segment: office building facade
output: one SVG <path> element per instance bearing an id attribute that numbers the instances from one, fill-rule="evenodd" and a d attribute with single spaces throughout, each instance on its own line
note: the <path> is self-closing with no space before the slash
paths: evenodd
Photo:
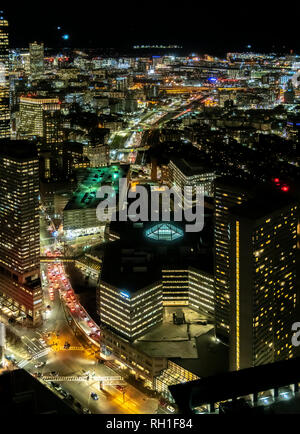
<path id="1" fill-rule="evenodd" d="M 214 317 L 214 277 L 210 274 L 192 267 L 176 267 L 170 268 L 163 267 L 162 272 L 163 298 L 163 302 L 164 306 L 188 306 L 192 309 L 202 313 L 207 317 Z"/>
<path id="2" fill-rule="evenodd" d="M 165 266 L 162 270 L 162 280 L 163 286 L 164 306 L 180 305 L 178 306 L 188 305 L 189 299 L 189 273 L 187 268 L 165 268 Z"/>
<path id="3" fill-rule="evenodd" d="M 188 273 L 189 281 L 189 306 L 190 308 L 202 313 L 209 318 L 214 318 L 215 311 L 214 285 L 215 281 L 214 276 L 206 272 L 199 270 L 195 268 L 189 267 Z"/>
<path id="4" fill-rule="evenodd" d="M 232 371 L 287 359 L 293 357 L 293 349 L 291 340 L 292 335 L 291 326 L 294 320 L 296 307 L 296 248 L 297 226 L 297 205 L 292 203 L 270 211 L 262 209 L 266 204 L 255 205 L 247 203 L 240 208 L 236 207 L 232 212 L 230 227 L 231 239 L 230 274 L 230 366 Z"/>
<path id="5" fill-rule="evenodd" d="M 60 111 L 60 103 L 58 98 L 47 98 L 30 95 L 28 96 L 20 96 L 20 107 L 19 118 L 18 137 L 21 138 L 26 138 L 35 137 L 44 138 L 47 143 L 50 144 L 56 143 L 58 139 L 58 133 L 59 129 L 57 125 L 56 119 L 54 119 L 54 115 L 50 116 L 50 114 L 56 113 Z"/>
<path id="6" fill-rule="evenodd" d="M 214 243 L 215 293 L 215 312 L 216 334 L 219 338 L 228 341 L 229 335 L 230 299 L 230 217 L 229 209 L 234 206 L 242 204 L 247 198 L 250 192 L 244 187 L 239 187 L 237 183 L 225 177 L 216 180 L 215 185 L 215 202 Z"/>
<path id="7" fill-rule="evenodd" d="M 134 292 L 126 291 L 112 286 L 101 280 L 98 290 L 98 311 L 101 323 L 109 327 L 116 332 L 130 341 L 133 341 L 145 333 L 154 326 L 162 322 L 163 318 L 162 287 L 162 283 L 153 283 L 147 287 Z"/>
<path id="8" fill-rule="evenodd" d="M 213 196 L 213 189 L 214 181 L 216 177 L 215 172 L 211 169 L 204 168 L 199 165 L 189 161 L 185 160 L 174 159 L 169 162 L 168 166 L 169 180 L 169 184 L 177 188 L 181 191 L 185 187 L 189 188 L 190 194 L 194 197 L 197 186 L 201 193 L 211 197 Z"/>
<path id="9" fill-rule="evenodd" d="M 9 99 L 10 95 L 9 74 L 9 42 L 8 25 L 8 21 L 3 17 L 3 13 L 4 12 L 0 11 L 0 139 L 10 138 L 10 116 Z"/>
<path id="10" fill-rule="evenodd" d="M 32 75 L 36 75 L 43 74 L 44 72 L 44 45 L 43 43 L 39 44 L 36 42 L 32 42 L 29 47 L 30 57 L 30 72 Z"/>
<path id="11" fill-rule="evenodd" d="M 36 150 L 31 143 L 24 141 L 10 141 L 2 140 L 0 150 L 0 175 L 1 181 L 0 192 L 0 295 L 3 305 L 12 308 L 36 323 L 41 319 L 43 297 L 40 282 L 40 262 L 39 205 L 39 164 Z"/>

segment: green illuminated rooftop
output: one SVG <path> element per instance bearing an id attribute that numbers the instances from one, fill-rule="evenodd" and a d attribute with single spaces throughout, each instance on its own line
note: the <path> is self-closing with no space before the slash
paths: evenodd
<path id="1" fill-rule="evenodd" d="M 117 195 L 119 187 L 119 179 L 126 176 L 126 169 L 116 165 L 107 167 L 90 168 L 84 169 L 84 175 L 81 179 L 75 192 L 74 192 L 72 197 L 64 209 L 65 211 L 79 209 L 96 208 L 100 200 L 96 195 L 99 188 L 104 185 L 109 185 L 113 187 Z"/>

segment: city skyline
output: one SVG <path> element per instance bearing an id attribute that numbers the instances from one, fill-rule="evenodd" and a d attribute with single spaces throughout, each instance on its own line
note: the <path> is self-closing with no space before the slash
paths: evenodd
<path id="1" fill-rule="evenodd" d="M 222 415 L 300 413 L 300 343 L 298 339 L 300 332 L 300 65 L 294 17 L 290 15 L 276 37 L 273 9 L 266 16 L 249 3 L 247 10 L 207 5 L 196 13 L 192 7 L 162 6 L 153 3 L 142 9 L 141 5 L 56 6 L 54 2 L 42 9 L 24 4 L 16 11 L 10 6 L 0 14 L 0 285 L 0 407 L 9 414 L 96 414 L 106 416 L 106 429 L 124 427 L 138 430 L 143 416 L 151 428 L 200 428 L 200 414 Z M 120 415 L 129 415 L 126 423 L 118 419 Z"/>

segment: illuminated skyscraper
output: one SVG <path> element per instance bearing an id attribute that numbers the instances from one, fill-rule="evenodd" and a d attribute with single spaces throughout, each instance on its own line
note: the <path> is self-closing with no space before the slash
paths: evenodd
<path id="1" fill-rule="evenodd" d="M 44 72 L 44 45 L 43 43 L 39 44 L 36 42 L 32 43 L 31 43 L 29 48 L 30 54 L 30 70 L 31 74 L 36 75 L 45 73 Z"/>
<path id="2" fill-rule="evenodd" d="M 214 241 L 215 263 L 215 315 L 216 335 L 223 340 L 228 340 L 229 334 L 229 320 L 230 298 L 230 273 L 229 275 L 230 244 L 229 211 L 230 207 L 241 204 L 248 198 L 250 186 L 238 180 L 234 180 L 231 178 L 223 177 L 216 180 L 215 185 L 215 237 Z"/>
<path id="3" fill-rule="evenodd" d="M 20 97 L 20 113 L 18 133 L 19 138 L 35 137 L 44 138 L 44 142 L 47 144 L 54 144 L 58 142 L 59 138 L 59 117 L 54 117 L 60 110 L 60 103 L 58 98 L 48 98 L 31 95 Z"/>
<path id="4" fill-rule="evenodd" d="M 39 260 L 40 252 L 39 225 L 39 163 L 35 147 L 32 143 L 24 141 L 14 141 L 2 140 L 0 146 L 0 278 L 0 295 L 1 303 L 13 311 L 28 316 L 34 323 L 41 318 L 42 300 L 42 292 L 40 282 L 40 264 Z"/>
<path id="5" fill-rule="evenodd" d="M 237 370 L 293 357 L 291 338 L 292 334 L 291 326 L 295 319 L 296 299 L 296 255 L 297 207 L 290 198 L 277 196 L 268 200 L 265 195 L 262 200 L 252 199 L 240 206 L 231 209 L 230 230 L 230 369 Z"/>
<path id="6" fill-rule="evenodd" d="M 7 20 L 3 17 L 3 13 L 4 12 L 0 11 L 0 138 L 10 138 L 10 121 L 9 98 L 9 53 L 8 24 Z"/>

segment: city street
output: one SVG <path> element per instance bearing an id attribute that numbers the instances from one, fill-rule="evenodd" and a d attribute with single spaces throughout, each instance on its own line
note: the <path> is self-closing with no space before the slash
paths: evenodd
<path id="1" fill-rule="evenodd" d="M 43 324 L 36 328 L 25 328 L 18 323 L 10 324 L 5 317 L 1 319 L 13 334 L 19 338 L 19 342 L 9 345 L 6 352 L 9 356 L 13 355 L 19 366 L 43 380 L 43 376 L 52 376 L 55 383 L 55 376 L 78 376 L 90 374 L 90 380 L 77 382 L 71 381 L 64 381 L 60 383 L 63 389 L 83 408 L 87 408 L 93 413 L 121 414 L 134 413 L 146 413 L 153 414 L 157 409 L 159 401 L 148 397 L 131 386 L 127 385 L 124 393 L 115 386 L 104 384 L 100 391 L 100 382 L 92 379 L 93 375 L 100 377 L 112 377 L 117 375 L 111 368 L 99 363 L 95 356 L 94 349 L 82 344 L 82 340 L 77 339 L 67 320 L 66 309 L 69 315 L 73 315 L 79 326 L 88 336 L 96 331 L 95 324 L 87 315 L 84 309 L 77 303 L 71 301 L 68 306 L 68 299 L 60 295 L 70 290 L 71 286 L 64 273 L 63 265 L 55 263 L 41 265 L 43 279 L 44 303 L 47 307 Z M 91 393 L 96 393 L 100 399 L 95 400 L 91 397 Z M 99 336 L 95 334 L 94 339 L 99 340 Z M 69 349 L 63 348 L 67 342 Z M 56 289 L 49 292 L 51 286 Z M 47 384 L 51 387 L 49 380 Z"/>

